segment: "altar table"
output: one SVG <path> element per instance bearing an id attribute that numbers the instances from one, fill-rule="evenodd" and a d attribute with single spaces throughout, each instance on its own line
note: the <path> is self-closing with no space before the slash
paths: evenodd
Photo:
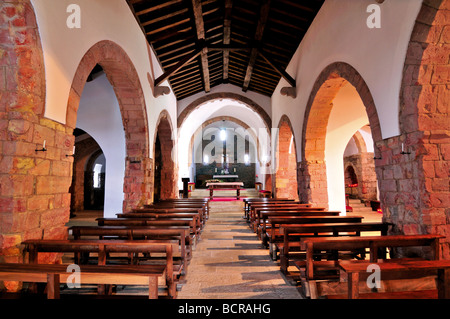
<path id="1" fill-rule="evenodd" d="M 225 190 L 236 189 L 237 193 L 236 195 L 236 199 L 240 199 L 240 190 L 242 186 L 243 188 L 243 182 L 222 182 L 218 183 L 208 183 L 205 185 L 209 188 L 210 192 L 210 197 L 211 201 L 213 198 L 213 194 L 214 190 L 219 190 L 217 189 Z"/>

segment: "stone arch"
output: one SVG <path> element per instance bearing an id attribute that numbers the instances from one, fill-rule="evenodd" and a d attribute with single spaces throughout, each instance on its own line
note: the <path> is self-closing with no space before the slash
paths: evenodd
<path id="1" fill-rule="evenodd" d="M 287 115 L 283 115 L 280 120 L 278 126 L 278 134 L 275 157 L 276 158 L 275 185 L 274 192 L 276 197 L 295 199 L 298 199 L 297 165 L 296 148 L 295 136 L 294 136 L 291 122 Z M 292 145 L 295 149 L 291 149 Z"/>
<path id="2" fill-rule="evenodd" d="M 367 146 L 365 141 L 363 137 L 359 131 L 357 131 L 353 136 L 352 138 L 354 141 L 358 149 L 359 154 L 360 153 L 363 153 L 367 152 Z"/>
<path id="3" fill-rule="evenodd" d="M 223 92 L 219 93 L 212 93 L 199 98 L 194 101 L 187 106 L 181 113 L 178 117 L 178 128 L 180 128 L 184 122 L 194 110 L 198 108 L 203 104 L 213 100 L 222 99 L 232 99 L 243 103 L 248 106 L 251 110 L 255 111 L 261 118 L 265 124 L 268 131 L 270 132 L 272 125 L 270 116 L 265 112 L 263 108 L 252 100 L 244 96 L 235 93 L 227 92 Z"/>
<path id="4" fill-rule="evenodd" d="M 397 234 L 411 234 L 432 233 L 447 236 L 441 243 L 441 256 L 446 259 L 450 258 L 450 227 L 448 209 L 450 202 L 449 181 L 448 177 L 450 154 L 449 142 L 450 138 L 448 129 L 450 92 L 447 88 L 450 84 L 449 69 L 449 58 L 450 47 L 449 32 L 450 0 L 425 0 L 417 17 L 411 36 L 406 55 L 400 94 L 400 135 L 381 141 L 377 145 L 381 153 L 381 159 L 377 160 L 377 176 L 390 176 L 383 181 L 390 191 L 380 195 L 381 205 L 385 219 L 395 225 L 393 232 Z"/>
<path id="5" fill-rule="evenodd" d="M 314 84 L 307 104 L 303 123 L 302 158 L 299 171 L 299 184 L 300 200 L 304 202 L 310 202 L 319 206 L 328 207 L 328 195 L 325 156 L 325 141 L 329 116 L 333 105 L 333 101 L 340 89 L 349 82 L 355 88 L 365 107 L 368 116 L 374 142 L 380 141 L 382 137 L 380 125 L 374 101 L 369 88 L 360 74 L 349 64 L 342 62 L 335 62 L 326 67 L 320 74 Z"/>
<path id="6" fill-rule="evenodd" d="M 178 180 L 177 174 L 178 172 L 175 159 L 176 157 L 174 153 L 176 148 L 176 143 L 173 137 L 173 129 L 170 114 L 164 109 L 160 114 L 156 125 L 153 148 L 154 148 L 153 154 L 155 154 L 155 166 L 153 171 L 157 174 L 156 169 L 160 169 L 159 174 L 160 181 L 155 180 L 155 187 L 159 187 L 159 199 L 163 200 L 177 197 L 178 190 L 176 181 Z M 160 158 L 161 162 L 159 163 L 160 167 L 156 168 L 156 148 L 157 138 L 159 139 L 160 147 Z M 160 182 L 164 180 L 164 183 Z M 158 185 L 156 185 L 158 181 Z"/>
<path id="7" fill-rule="evenodd" d="M 151 172 L 152 163 L 149 156 L 148 126 L 145 99 L 137 72 L 131 60 L 123 49 L 112 41 L 104 40 L 93 45 L 83 56 L 75 73 L 69 95 L 66 119 L 66 126 L 71 129 L 75 128 L 80 98 L 87 79 L 94 67 L 98 64 L 102 67 L 115 92 L 120 108 L 125 133 L 126 147 L 126 157 L 124 186 L 124 197 L 123 210 L 126 211 L 143 205 L 151 201 L 151 189 L 152 185 Z"/>
<path id="8" fill-rule="evenodd" d="M 192 136 L 190 143 L 189 150 L 189 159 L 192 159 L 192 152 L 194 144 L 195 136 L 202 130 L 207 126 L 213 123 L 218 122 L 223 120 L 232 122 L 242 127 L 249 132 L 249 135 L 253 138 L 256 143 L 256 153 L 257 159 L 256 157 L 255 161 L 258 161 L 261 166 L 260 151 L 259 152 L 260 144 L 258 136 L 258 135 L 254 133 L 246 123 L 234 117 L 230 116 L 219 116 L 221 117 L 216 117 L 209 119 L 203 123 L 197 129 Z M 189 166 L 193 163 L 189 162 Z"/>

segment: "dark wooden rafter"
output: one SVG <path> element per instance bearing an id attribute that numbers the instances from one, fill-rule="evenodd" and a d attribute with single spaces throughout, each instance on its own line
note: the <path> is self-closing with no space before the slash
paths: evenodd
<path id="1" fill-rule="evenodd" d="M 231 41 L 231 17 L 233 2 L 233 0 L 225 0 L 225 8 L 224 23 L 223 44 L 225 45 L 229 45 Z M 229 59 L 230 51 L 226 49 L 223 52 L 223 81 L 228 82 Z"/>
<path id="2" fill-rule="evenodd" d="M 263 36 L 265 27 L 268 19 L 270 8 L 270 0 L 264 0 L 261 5 L 259 18 L 254 38 L 254 43 L 259 44 L 262 40 Z M 253 48 L 251 51 L 246 73 L 242 89 L 247 92 L 249 86 L 254 67 L 258 54 L 258 48 Z"/>
<path id="3" fill-rule="evenodd" d="M 259 55 L 270 65 L 271 65 L 274 70 L 280 75 L 293 87 L 297 86 L 296 85 L 296 80 L 291 77 L 287 72 L 280 67 L 273 61 L 268 57 L 260 51 L 259 50 Z"/>
<path id="4" fill-rule="evenodd" d="M 238 86 L 244 91 L 252 91 L 268 96 L 272 95 L 281 78 L 288 84 L 282 90 L 295 94 L 295 79 L 286 72 L 286 68 L 301 41 L 324 1 L 320 0 L 299 1 L 294 0 L 126 0 L 132 12 L 164 71 L 154 82 L 155 87 L 168 80 L 178 100 L 200 92 L 208 92 L 212 87 L 225 83 Z"/>
<path id="5" fill-rule="evenodd" d="M 202 6 L 201 0 L 192 0 L 192 7 L 194 15 L 194 19 L 196 27 L 197 37 L 198 41 L 206 41 L 204 23 L 203 19 Z M 210 91 L 210 81 L 208 61 L 208 49 L 205 45 L 202 49 L 200 56 L 202 68 L 203 77 L 205 93 Z"/>
<path id="6" fill-rule="evenodd" d="M 155 87 L 166 80 L 173 74 L 175 73 L 188 63 L 194 59 L 202 53 L 203 49 L 206 45 L 205 41 L 201 45 L 190 54 L 181 60 L 175 65 L 167 71 L 162 74 L 161 76 L 156 79 L 154 85 Z"/>

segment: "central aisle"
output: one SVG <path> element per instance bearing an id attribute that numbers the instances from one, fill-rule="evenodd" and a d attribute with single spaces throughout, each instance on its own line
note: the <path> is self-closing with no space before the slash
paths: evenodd
<path id="1" fill-rule="evenodd" d="M 243 201 L 210 201 L 210 217 L 207 222 L 198 244 L 193 253 L 193 257 L 189 266 L 188 273 L 178 294 L 178 299 L 287 299 L 302 298 L 296 287 L 288 284 L 281 273 L 278 264 L 270 259 L 268 250 L 262 248 L 260 243 L 255 234 L 251 231 L 243 217 Z"/>

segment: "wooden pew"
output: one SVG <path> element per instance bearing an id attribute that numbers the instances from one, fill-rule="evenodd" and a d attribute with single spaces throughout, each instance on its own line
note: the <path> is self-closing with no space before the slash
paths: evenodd
<path id="1" fill-rule="evenodd" d="M 291 260 L 306 259 L 305 252 L 300 250 L 300 240 L 303 238 L 325 236 L 360 236 L 362 232 L 379 232 L 381 236 L 386 236 L 388 231 L 392 224 L 388 223 L 383 223 L 376 222 L 372 223 L 345 223 L 311 224 L 280 224 L 280 233 L 283 237 L 283 241 L 280 243 L 276 243 L 277 247 L 280 252 L 280 269 L 284 274 L 288 274 L 288 269 Z"/>
<path id="2" fill-rule="evenodd" d="M 277 260 L 278 256 L 278 248 L 276 244 L 283 241 L 283 235 L 280 234 L 280 226 L 286 224 L 312 224 L 335 223 L 361 223 L 364 217 L 362 216 L 304 216 L 300 217 L 292 216 L 278 216 L 276 217 L 269 217 L 267 224 L 270 225 L 270 229 L 266 233 L 271 255 L 273 260 Z"/>
<path id="3" fill-rule="evenodd" d="M 203 209 L 199 208 L 141 208 L 137 209 L 134 209 L 128 212 L 122 213 L 120 214 L 154 214 L 154 216 L 159 216 L 164 217 L 164 215 L 168 216 L 177 217 L 182 217 L 184 213 L 186 218 L 188 215 L 193 216 L 197 216 L 198 220 L 198 228 L 202 229 L 206 222 L 206 220 Z"/>
<path id="4" fill-rule="evenodd" d="M 322 207 L 315 207 L 305 206 L 308 204 L 294 204 L 290 205 L 282 204 L 277 204 L 273 205 L 265 205 L 259 206 L 259 205 L 251 207 L 249 223 L 251 228 L 255 231 L 255 224 L 260 216 L 261 212 L 268 211 L 294 211 L 292 210 L 301 211 L 323 211 L 326 209 Z"/>
<path id="5" fill-rule="evenodd" d="M 172 204 L 174 208 L 175 207 L 180 206 L 186 204 L 195 204 L 205 209 L 207 219 L 209 216 L 210 205 L 209 203 L 210 199 L 208 198 L 189 198 L 187 199 L 183 198 L 177 199 L 179 198 L 175 199 L 169 199 L 161 200 L 153 204 L 157 206 L 160 204 Z M 145 209 L 145 204 L 144 207 Z"/>
<path id="6" fill-rule="evenodd" d="M 140 240 L 49 240 L 28 240 L 23 242 L 25 255 L 28 251 L 28 260 L 29 264 L 38 264 L 38 253 L 73 253 L 75 263 L 79 262 L 76 257 L 78 253 L 97 253 L 98 265 L 107 265 L 107 259 L 112 253 L 127 254 L 141 254 L 162 253 L 166 256 L 165 262 L 166 282 L 169 297 L 176 298 L 176 285 L 173 267 L 173 256 L 174 252 L 178 253 L 179 247 L 177 242 L 160 242 Z M 150 265 L 145 266 L 150 268 Z"/>
<path id="7" fill-rule="evenodd" d="M 243 199 L 244 205 L 244 219 L 248 220 L 250 207 L 253 203 L 267 203 L 274 202 L 272 203 L 281 202 L 279 203 L 286 202 L 292 202 L 296 201 L 294 199 L 282 198 L 245 198 Z"/>
<path id="8" fill-rule="evenodd" d="M 195 236 L 193 236 L 197 242 L 200 237 L 200 233 L 202 232 L 203 228 L 197 213 L 146 213 L 130 213 L 116 214 L 117 218 L 124 219 L 133 219 L 131 220 L 140 219 L 144 219 L 150 221 L 154 220 L 165 221 L 165 225 L 170 225 L 171 222 L 174 226 L 180 224 L 179 220 L 185 222 L 189 220 L 189 225 L 191 228 L 191 233 Z"/>
<path id="9" fill-rule="evenodd" d="M 106 239 L 110 240 L 114 239 L 125 240 L 159 240 L 163 239 L 168 240 L 173 240 L 175 239 L 179 241 L 180 251 L 181 256 L 179 262 L 176 262 L 174 255 L 174 274 L 178 276 L 185 274 L 187 272 L 189 261 L 192 255 L 192 243 L 191 238 L 189 235 L 190 230 L 189 226 L 174 227 L 134 226 L 71 226 L 69 230 L 75 240 L 86 239 L 92 239 L 89 237 L 96 237 L 96 239 Z"/>
<path id="10" fill-rule="evenodd" d="M 369 249 L 370 253 L 370 257 L 369 261 L 376 263 L 379 259 L 386 259 L 386 248 L 400 247 L 429 246 L 432 251 L 432 259 L 436 260 L 440 259 L 439 245 L 440 239 L 445 238 L 441 235 L 428 234 L 430 235 L 399 235 L 377 236 L 345 237 L 313 237 L 301 239 L 300 249 L 306 250 L 306 261 L 296 261 L 295 264 L 303 274 L 302 283 L 309 287 L 309 292 L 312 298 L 317 298 L 316 280 L 321 279 L 315 274 L 315 269 L 324 266 L 326 270 L 331 270 L 339 271 L 338 260 L 339 254 L 332 254 L 334 261 L 324 262 L 318 261 L 314 261 L 314 251 L 355 251 L 363 249 Z M 378 252 L 382 249 L 382 253 Z"/>
<path id="11" fill-rule="evenodd" d="M 450 260 L 422 260 L 401 259 L 397 260 L 386 260 L 375 263 L 379 268 L 381 280 L 412 278 L 423 277 L 432 275 L 437 277 L 436 284 L 437 290 L 422 290 L 368 293 L 360 295 L 359 290 L 359 281 L 364 280 L 372 273 L 367 271 L 369 265 L 374 265 L 373 262 L 364 260 L 358 261 L 340 261 L 339 266 L 347 275 L 348 284 L 347 299 L 357 299 L 361 298 L 368 299 L 415 299 L 419 298 L 434 299 L 450 299 Z M 345 298 L 345 295 L 337 295 L 333 296 L 327 296 L 331 299 L 336 299 Z"/>
<path id="12" fill-rule="evenodd" d="M 194 247 L 198 238 L 198 229 L 192 218 L 173 218 L 157 219 L 149 217 L 147 218 L 135 217 L 137 218 L 97 218 L 96 220 L 99 226 L 143 226 L 166 227 L 170 227 L 189 226 L 191 239 L 193 245 Z"/>
<path id="13" fill-rule="evenodd" d="M 199 237 L 202 230 L 203 230 L 203 226 L 200 220 L 198 213 L 194 212 L 172 213 L 149 212 L 145 212 L 141 213 L 133 212 L 135 213 L 120 213 L 115 215 L 119 218 L 129 218 L 133 219 L 140 218 L 152 220 L 165 220 L 169 221 L 182 220 L 187 220 L 187 219 L 191 220 L 191 227 L 195 230 L 195 234 Z"/>
<path id="14" fill-rule="evenodd" d="M 257 213 L 262 210 L 277 209 L 305 209 L 310 208 L 308 209 L 313 209 L 310 204 L 302 204 L 298 202 L 297 203 L 293 202 L 295 203 L 280 203 L 258 204 L 252 205 L 250 206 L 249 217 L 249 222 L 251 226 L 255 221 Z M 318 210 L 320 209 L 325 210 L 325 208 L 314 208 L 314 210 Z"/>
<path id="15" fill-rule="evenodd" d="M 310 215 L 311 216 L 339 216 L 341 212 L 339 211 L 327 211 L 319 209 L 320 210 L 301 208 L 300 209 L 284 210 L 285 209 L 277 210 L 262 210 L 258 212 L 257 217 L 254 223 L 253 228 L 255 228 L 257 234 L 259 238 L 263 239 L 262 234 L 266 234 L 269 227 L 267 225 L 268 218 L 272 216 L 275 217 L 289 216 L 298 217 Z"/>
<path id="16" fill-rule="evenodd" d="M 148 286 L 148 295 L 149 299 L 158 299 L 158 278 L 164 278 L 166 271 L 166 265 L 141 266 L 129 265 L 125 266 L 109 265 L 80 265 L 80 284 L 115 285 L 143 285 Z M 60 284 L 65 283 L 72 278 L 74 272 L 66 270 L 68 265 L 58 264 L 32 264 L 10 263 L 0 263 L 0 281 L 14 281 L 38 283 L 47 283 L 47 299 L 60 299 Z"/>
<path id="17" fill-rule="evenodd" d="M 137 211 L 142 210 L 168 210 L 168 212 L 172 211 L 172 212 L 184 210 L 195 210 L 200 211 L 202 212 L 201 216 L 202 222 L 204 222 L 208 219 L 208 215 L 209 211 L 208 206 L 210 204 L 202 203 L 165 203 L 161 202 L 156 204 L 146 205 L 145 204 L 143 208 L 137 208 L 132 211 L 137 210 Z"/>

